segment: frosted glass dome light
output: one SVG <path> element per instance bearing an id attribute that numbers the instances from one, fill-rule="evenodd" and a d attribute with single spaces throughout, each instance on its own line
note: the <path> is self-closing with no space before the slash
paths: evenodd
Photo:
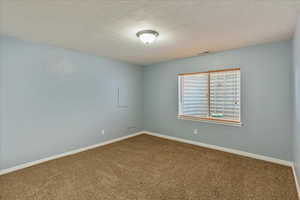
<path id="1" fill-rule="evenodd" d="M 140 31 L 136 33 L 137 37 L 145 44 L 150 44 L 154 42 L 158 36 L 160 34 L 156 31 L 152 30 L 142 30 L 144 31 Z"/>

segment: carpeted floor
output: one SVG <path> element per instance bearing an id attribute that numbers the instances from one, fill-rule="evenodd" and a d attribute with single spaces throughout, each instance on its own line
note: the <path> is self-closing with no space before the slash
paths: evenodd
<path id="1" fill-rule="evenodd" d="M 101 147 L 74 155 L 51 161 L 12 173 L 0 176 L 0 200 L 6 200 L 136 200 L 265 200 L 298 200 L 291 168 L 266 162 L 208 149 L 146 135 L 141 135 L 126 140 Z"/>

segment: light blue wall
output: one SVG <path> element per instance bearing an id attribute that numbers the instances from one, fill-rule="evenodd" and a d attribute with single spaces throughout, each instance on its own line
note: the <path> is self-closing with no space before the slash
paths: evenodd
<path id="1" fill-rule="evenodd" d="M 294 97 L 294 135 L 293 139 L 294 143 L 294 147 L 293 152 L 295 167 L 299 183 L 300 183 L 300 17 L 297 24 L 296 31 L 294 37 L 294 64 L 293 71 L 294 77 L 293 81 Z"/>
<path id="2" fill-rule="evenodd" d="M 142 130 L 143 126 L 142 117 L 143 117 L 142 82 L 143 69 L 141 67 L 81 53 L 66 50 L 45 45 L 40 45 L 22 41 L 7 37 L 0 37 L 1 85 L 0 97 L 1 107 L 1 152 L 0 169 L 8 168 L 25 162 L 32 161 L 78 148 L 83 147 Z M 121 88 L 121 102 L 129 108 L 117 108 L 117 88 Z M 100 134 L 102 129 L 106 131 L 104 135 Z"/>
<path id="3" fill-rule="evenodd" d="M 292 77 L 292 41 L 285 41 L 278 43 L 259 45 L 209 55 L 177 60 L 149 66 L 144 69 L 144 126 L 145 130 L 196 141 L 273 157 L 285 160 L 292 160 L 292 113 L 292 82 L 290 81 Z M 242 75 L 242 122 L 245 124 L 241 127 L 235 127 L 182 120 L 177 119 L 177 73 L 195 72 L 227 68 L 240 67 Z M 193 129 L 198 129 L 198 135 L 193 135 Z"/>
<path id="4" fill-rule="evenodd" d="M 138 131 L 143 129 L 164 134 L 221 146 L 274 157 L 286 160 L 292 160 L 292 127 L 292 81 L 292 45 L 291 41 L 255 46 L 203 56 L 166 62 L 142 68 L 141 67 L 77 52 L 70 51 L 45 45 L 40 45 L 14 39 L 10 37 L 0 37 L 0 149 L 0 169 L 6 168 L 104 141 Z M 242 109 L 243 127 L 235 127 L 180 120 L 176 119 L 177 111 L 177 73 L 222 69 L 228 67 L 240 67 L 242 71 Z M 121 89 L 121 104 L 128 105 L 128 108 L 117 108 L 117 88 Z M 198 136 L 192 133 L 196 127 L 199 131 Z M 106 129 L 105 135 L 100 134 L 102 129 Z M 300 152 L 297 148 L 300 145 L 296 145 L 295 151 Z M 295 56 L 295 64 L 299 62 Z M 299 101 L 298 96 L 294 99 Z"/>

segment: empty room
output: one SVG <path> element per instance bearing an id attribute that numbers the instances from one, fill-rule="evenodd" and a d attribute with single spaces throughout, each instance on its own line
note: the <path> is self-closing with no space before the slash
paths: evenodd
<path id="1" fill-rule="evenodd" d="M 0 200 L 300 200 L 300 0 L 68 0 L 0 0 Z"/>

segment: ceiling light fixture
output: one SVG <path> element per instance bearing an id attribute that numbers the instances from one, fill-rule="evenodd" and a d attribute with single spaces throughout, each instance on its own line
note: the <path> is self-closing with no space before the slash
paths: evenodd
<path id="1" fill-rule="evenodd" d="M 205 54 L 209 54 L 211 52 L 208 50 L 204 50 L 202 51 L 196 55 L 201 56 Z"/>
<path id="2" fill-rule="evenodd" d="M 152 30 L 144 30 L 137 32 L 136 35 L 144 44 L 150 44 L 154 42 L 159 35 L 160 34 L 156 31 Z"/>

